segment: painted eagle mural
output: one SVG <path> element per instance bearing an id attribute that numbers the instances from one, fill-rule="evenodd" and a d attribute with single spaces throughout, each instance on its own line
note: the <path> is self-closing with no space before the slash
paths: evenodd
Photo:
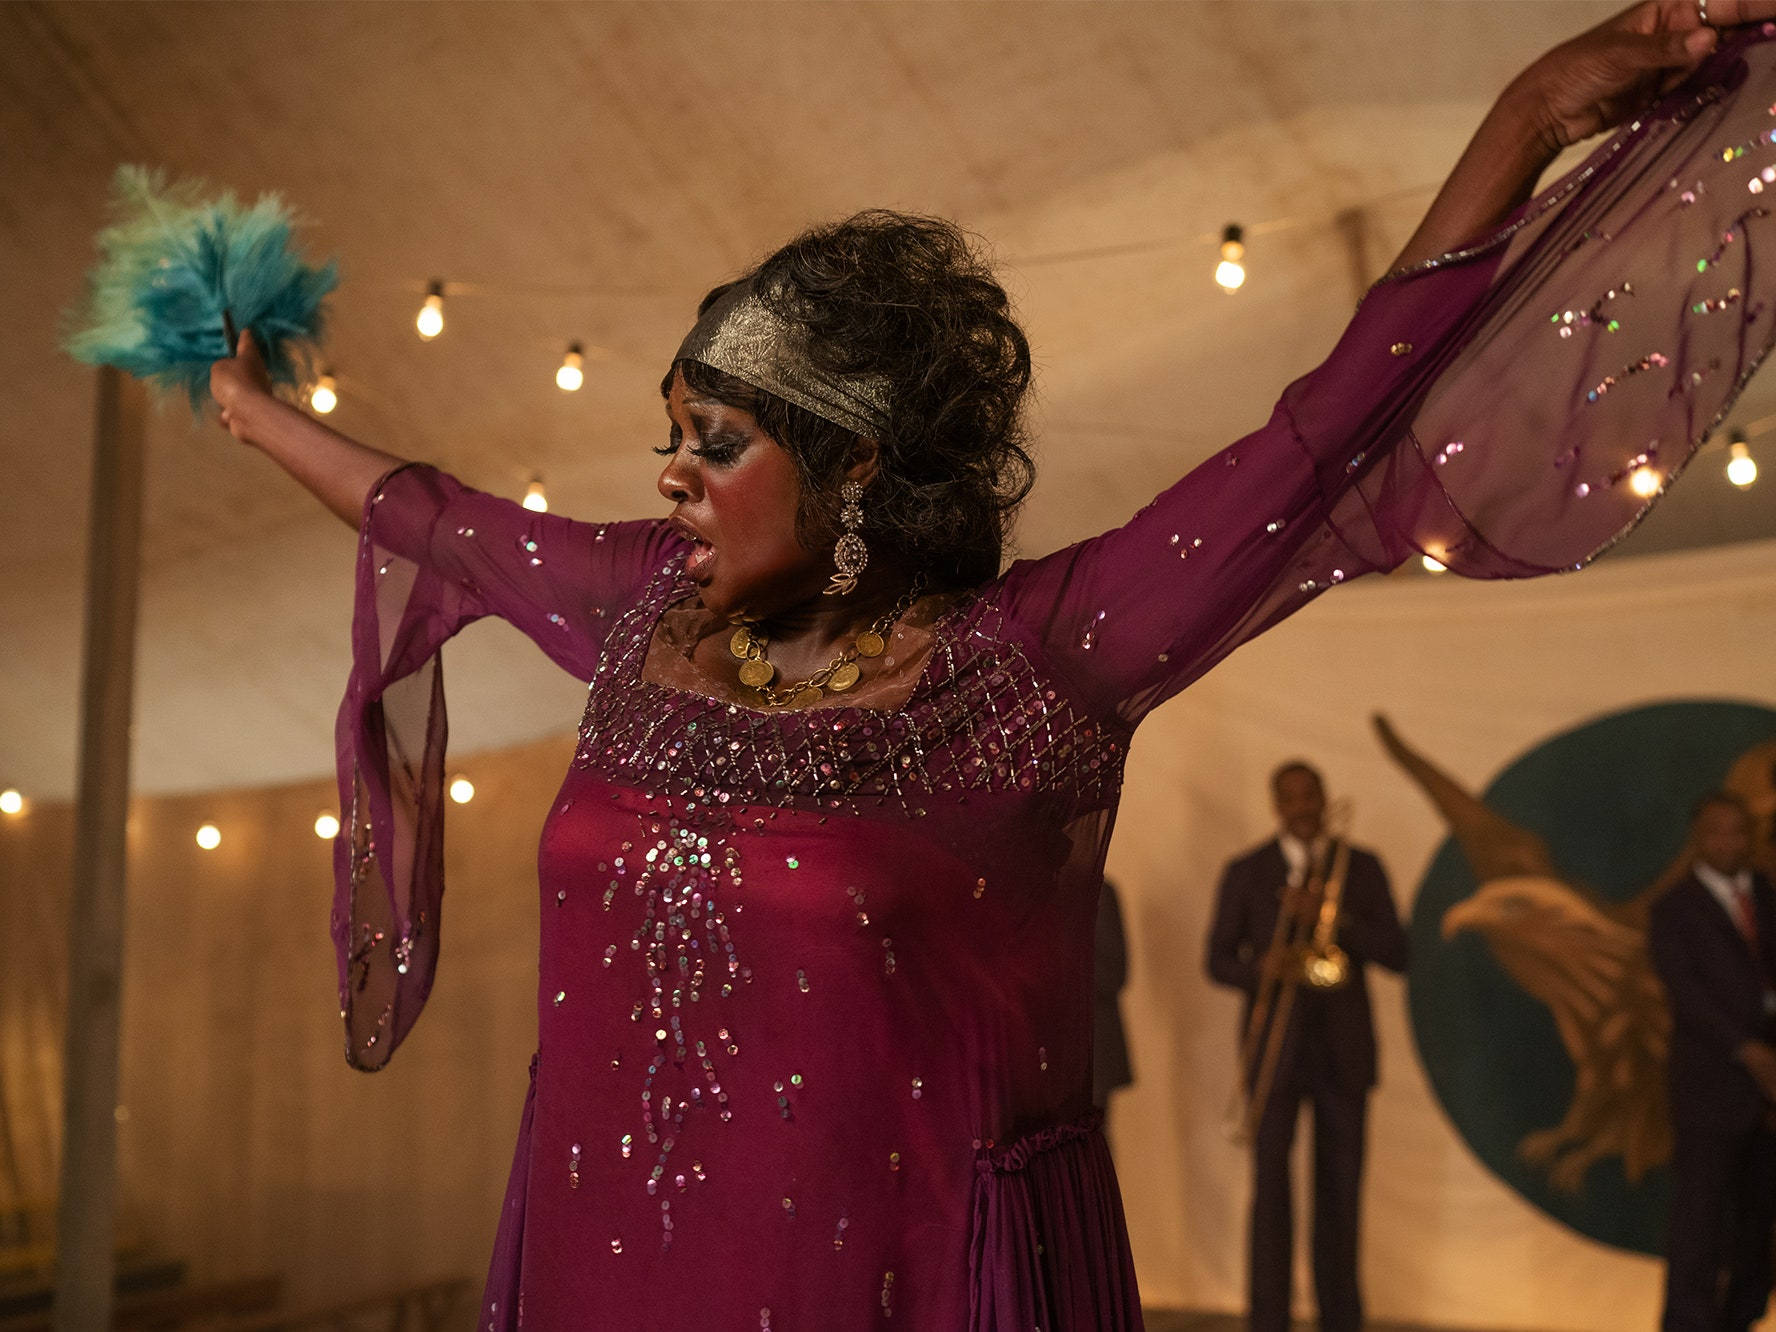
<path id="1" fill-rule="evenodd" d="M 1385 718 L 1377 716 L 1374 726 L 1385 750 L 1439 811 L 1480 886 L 1471 896 L 1446 909 L 1439 926 L 1444 940 L 1469 932 L 1482 939 L 1498 964 L 1523 990 L 1548 1008 L 1574 1072 L 1572 1098 L 1560 1123 L 1525 1135 L 1516 1148 L 1524 1160 L 1545 1170 L 1553 1189 L 1576 1194 L 1593 1163 L 1617 1156 L 1630 1183 L 1669 1159 L 1672 1141 L 1664 1075 L 1671 1025 L 1662 986 L 1653 970 L 1647 944 L 1647 916 L 1653 900 L 1688 872 L 1687 848 L 1655 881 L 1625 903 L 1612 903 L 1560 872 L 1544 839 L 1506 819 L 1405 743 Z M 1776 743 L 1750 749 L 1734 765 L 1724 785 L 1747 799 L 1766 831 L 1776 808 Z"/>

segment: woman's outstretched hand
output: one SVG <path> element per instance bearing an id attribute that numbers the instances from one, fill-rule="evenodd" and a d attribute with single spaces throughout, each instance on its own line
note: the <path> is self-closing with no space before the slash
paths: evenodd
<path id="1" fill-rule="evenodd" d="M 235 356 L 213 362 L 210 373 L 210 392 L 220 411 L 220 422 L 236 439 L 247 441 L 249 408 L 272 395 L 272 385 L 264 360 L 250 331 L 244 330 L 239 335 Z"/>
<path id="2" fill-rule="evenodd" d="M 253 445 L 275 461 L 349 526 L 357 527 L 369 488 L 402 460 L 350 439 L 276 397 L 262 356 L 250 332 L 241 331 L 235 356 L 211 364 L 210 392 L 219 409 L 220 423 L 237 439 Z"/>
<path id="3" fill-rule="evenodd" d="M 1525 70 L 1513 87 L 1530 98 L 1545 149 L 1551 154 L 1621 123 L 1695 68 L 1717 46 L 1717 28 L 1776 17 L 1776 0 L 1714 0 L 1706 5 L 1707 25 L 1697 0 L 1645 0 L 1549 51 Z"/>
<path id="4" fill-rule="evenodd" d="M 1696 68 L 1718 44 L 1717 28 L 1776 18 L 1776 0 L 1706 0 L 1707 24 L 1699 0 L 1645 0 L 1543 54 L 1510 83 L 1484 121 L 1394 266 L 1405 269 L 1457 248 L 1487 233 L 1529 198 L 1541 174 L 1562 149 L 1624 121 Z"/>

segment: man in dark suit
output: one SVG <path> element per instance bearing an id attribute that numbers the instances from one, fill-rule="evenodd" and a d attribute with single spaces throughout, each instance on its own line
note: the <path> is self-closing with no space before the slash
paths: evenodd
<path id="1" fill-rule="evenodd" d="M 1648 940 L 1673 1019 L 1667 1076 L 1674 1135 L 1663 1328 L 1668 1332 L 1744 1332 L 1762 1316 L 1771 1292 L 1771 1250 L 1776 1221 L 1776 896 L 1769 881 L 1752 869 L 1753 819 L 1737 796 L 1715 793 L 1700 803 L 1691 819 L 1692 871 L 1652 906 Z"/>
<path id="2" fill-rule="evenodd" d="M 1358 1269 L 1359 1204 L 1367 1099 L 1377 1075 L 1376 1045 L 1364 969 L 1370 962 L 1403 973 L 1409 950 L 1382 865 L 1372 852 L 1351 847 L 1345 868 L 1333 941 L 1349 957 L 1349 979 L 1337 989 L 1318 989 L 1299 983 L 1281 952 L 1272 949 L 1280 914 L 1288 913 L 1299 939 L 1311 936 L 1339 861 L 1336 844 L 1324 831 L 1326 798 L 1320 774 L 1305 763 L 1291 762 L 1273 773 L 1271 787 L 1280 835 L 1228 864 L 1222 877 L 1207 949 L 1209 977 L 1246 993 L 1244 1032 L 1262 979 L 1270 977 L 1279 995 L 1293 988 L 1293 999 L 1270 1004 L 1273 1013 L 1288 1009 L 1269 1087 L 1253 1135 L 1254 1179 L 1249 1261 L 1249 1325 L 1253 1332 L 1285 1332 L 1289 1325 L 1293 1234 L 1289 1157 L 1301 1104 L 1313 1107 L 1314 1161 L 1313 1267 L 1320 1326 L 1326 1332 L 1356 1332 L 1363 1318 Z M 1251 1095 L 1266 1042 L 1258 1039 L 1243 1075 Z"/>

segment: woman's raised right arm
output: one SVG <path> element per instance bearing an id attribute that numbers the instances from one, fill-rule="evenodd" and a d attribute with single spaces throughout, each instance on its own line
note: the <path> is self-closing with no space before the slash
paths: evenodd
<path id="1" fill-rule="evenodd" d="M 274 396 L 264 363 L 250 332 L 241 332 L 235 357 L 214 362 L 211 369 L 211 394 L 221 410 L 221 423 L 235 438 L 260 449 L 352 529 L 360 526 L 366 497 L 377 481 L 405 460 L 353 440 Z"/>

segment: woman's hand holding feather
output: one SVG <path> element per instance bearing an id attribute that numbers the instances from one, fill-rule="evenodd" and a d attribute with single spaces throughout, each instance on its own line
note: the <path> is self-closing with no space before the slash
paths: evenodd
<path id="1" fill-rule="evenodd" d="M 210 393 L 220 410 L 220 422 L 235 438 L 244 442 L 252 442 L 251 430 L 256 408 L 273 399 L 272 382 L 259 349 L 250 331 L 241 331 L 234 357 L 216 361 L 210 368 Z"/>

